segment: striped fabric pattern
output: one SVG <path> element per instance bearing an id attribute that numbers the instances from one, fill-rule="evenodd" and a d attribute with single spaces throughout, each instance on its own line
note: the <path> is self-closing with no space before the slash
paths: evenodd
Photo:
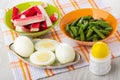
<path id="1" fill-rule="evenodd" d="M 3 19 L 4 15 L 0 15 L 0 27 L 5 40 L 6 48 L 8 51 L 10 66 L 13 72 L 15 79 L 16 80 L 34 80 L 46 77 L 49 77 L 54 75 L 60 73 L 73 70 L 80 68 L 84 66 L 87 66 L 89 62 L 89 56 L 90 48 L 92 47 L 82 46 L 76 43 L 64 36 L 61 32 L 59 28 L 59 23 L 55 28 L 51 29 L 49 33 L 43 36 L 38 37 L 41 38 L 49 38 L 62 42 L 70 44 L 80 55 L 81 53 L 82 59 L 78 64 L 70 66 L 65 68 L 59 69 L 40 69 L 33 66 L 27 64 L 22 61 L 18 58 L 9 50 L 8 45 L 14 41 L 16 37 L 20 36 L 16 33 L 8 29 L 4 23 Z M 73 10 L 74 10 L 82 8 L 93 8 L 102 9 L 106 11 L 111 12 L 112 10 L 110 6 L 106 3 L 110 0 L 44 0 L 44 2 L 47 2 L 55 6 L 60 10 L 61 16 L 62 17 L 67 13 Z M 114 36 L 113 36 L 107 41 L 106 42 L 109 46 L 111 50 L 112 58 L 114 58 L 120 56 L 120 27 L 119 27 L 117 32 L 116 32 Z M 4 13 L 8 10 L 6 9 L 2 10 L 0 10 L 0 14 L 6 14 Z M 119 23 L 120 23 L 120 18 L 118 17 L 116 17 Z"/>

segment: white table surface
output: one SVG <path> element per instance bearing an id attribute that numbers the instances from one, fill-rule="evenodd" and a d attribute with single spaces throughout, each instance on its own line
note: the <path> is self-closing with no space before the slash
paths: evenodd
<path id="1" fill-rule="evenodd" d="M 120 80 L 120 57 L 113 59 L 112 62 L 112 68 L 109 74 L 108 74 L 104 76 L 96 76 L 91 73 L 88 68 L 88 66 L 83 68 L 82 68 L 72 71 L 59 74 L 56 75 L 48 78 L 40 79 L 43 80 Z M 7 51 L 5 47 L 3 36 L 1 32 L 0 33 L 0 80 L 14 80 L 14 77 L 10 68 L 10 66 L 8 60 L 8 56 Z M 5 7 L 10 7 L 14 5 L 22 2 L 25 1 L 25 0 L 1 0 L 0 3 L 0 9 L 7 8 Z M 113 8 L 114 9 L 113 12 L 114 15 L 120 16 L 120 0 L 109 0 L 109 3 Z M 26 0 L 27 1 L 29 0 Z"/>

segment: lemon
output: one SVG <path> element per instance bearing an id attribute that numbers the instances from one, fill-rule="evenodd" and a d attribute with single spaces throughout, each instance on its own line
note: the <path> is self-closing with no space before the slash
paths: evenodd
<path id="1" fill-rule="evenodd" d="M 107 44 L 103 42 L 96 42 L 92 47 L 92 55 L 96 58 L 103 58 L 107 57 L 109 53 L 109 49 Z"/>

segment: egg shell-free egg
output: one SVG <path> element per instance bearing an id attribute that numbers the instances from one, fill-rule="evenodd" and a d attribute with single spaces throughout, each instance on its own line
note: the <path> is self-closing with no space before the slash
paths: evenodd
<path id="1" fill-rule="evenodd" d="M 35 48 L 36 50 L 43 49 L 47 49 L 51 51 L 55 51 L 55 49 L 59 44 L 60 43 L 55 40 L 49 39 L 41 39 L 41 40 L 35 43 Z"/>
<path id="2" fill-rule="evenodd" d="M 45 49 L 41 49 L 33 53 L 30 57 L 30 61 L 34 64 L 43 66 L 48 65 L 50 65 L 54 63 L 55 59 L 55 55 L 52 51 Z"/>
<path id="3" fill-rule="evenodd" d="M 62 64 L 68 63 L 74 61 L 75 57 L 75 52 L 73 48 L 69 45 L 65 43 L 60 43 L 62 44 L 58 45 L 55 51 L 56 56 L 59 62 Z"/>
<path id="4" fill-rule="evenodd" d="M 13 45 L 14 50 L 21 56 L 24 57 L 28 57 L 32 54 L 34 50 L 34 46 L 32 42 L 28 37 L 24 36 L 20 36 L 16 38 Z"/>

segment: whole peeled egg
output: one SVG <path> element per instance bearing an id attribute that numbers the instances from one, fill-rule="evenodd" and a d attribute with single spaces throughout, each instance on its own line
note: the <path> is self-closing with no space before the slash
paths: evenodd
<path id="1" fill-rule="evenodd" d="M 73 48 L 69 45 L 65 43 L 62 43 L 58 45 L 55 51 L 56 56 L 58 60 L 61 64 L 70 63 L 68 62 L 73 62 L 75 58 L 75 52 Z"/>
<path id="2" fill-rule="evenodd" d="M 25 36 L 20 36 L 16 38 L 14 42 L 13 47 L 16 53 L 17 52 L 20 56 L 24 57 L 28 57 L 32 54 L 34 50 L 34 46 L 30 38 L 29 38 Z"/>

